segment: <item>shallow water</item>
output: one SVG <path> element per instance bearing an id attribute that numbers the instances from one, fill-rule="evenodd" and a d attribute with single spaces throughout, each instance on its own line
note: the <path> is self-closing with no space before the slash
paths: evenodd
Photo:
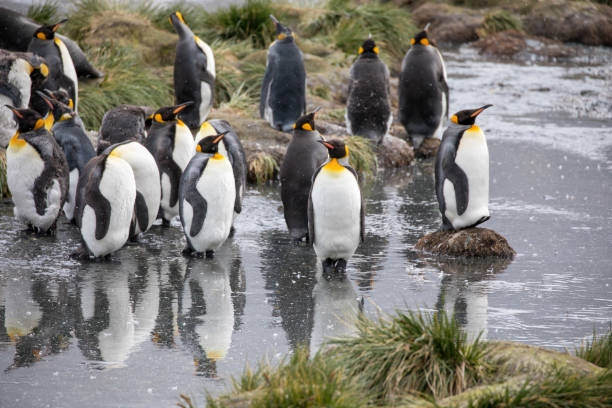
<path id="1" fill-rule="evenodd" d="M 379 307 L 387 313 L 397 309 L 453 310 L 470 336 L 519 341 L 559 349 L 570 348 L 595 330 L 606 331 L 612 320 L 612 255 L 610 251 L 612 228 L 612 97 L 612 60 L 608 49 L 583 48 L 589 55 L 569 63 L 509 63 L 487 60 L 466 47 L 445 51 L 453 111 L 493 103 L 478 119 L 489 140 L 491 164 L 491 220 L 484 225 L 503 234 L 518 253 L 513 262 L 439 260 L 413 252 L 418 237 L 437 228 L 440 221 L 433 191 L 433 161 L 420 161 L 406 171 L 380 172 L 377 179 L 362 186 L 367 205 L 367 239 L 349 263 L 347 280 L 323 280 L 312 248 L 290 244 L 282 216 L 278 184 L 249 189 L 235 237 L 226 243 L 214 261 L 181 257 L 184 240 L 178 223 L 168 229 L 158 225 L 137 244 L 122 249 L 108 262 L 80 263 L 67 258 L 79 243 L 78 231 L 61 222 L 57 237 L 39 237 L 21 232 L 9 202 L 0 203 L 0 372 L 0 406 L 113 406 L 142 407 L 174 405 L 180 393 L 189 394 L 202 405 L 206 389 L 214 393 L 226 388 L 229 377 L 240 373 L 247 360 L 252 365 L 265 356 L 274 361 L 301 343 L 316 349 L 325 336 L 351 334 L 350 318 L 361 308 L 373 317 Z"/>

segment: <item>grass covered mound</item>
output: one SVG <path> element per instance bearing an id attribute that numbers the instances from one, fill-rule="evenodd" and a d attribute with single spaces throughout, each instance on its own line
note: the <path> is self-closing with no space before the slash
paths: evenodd
<path id="1" fill-rule="evenodd" d="M 214 407 L 362 407 L 366 406 L 420 408 L 453 407 L 478 408 L 517 408 L 522 407 L 561 408 L 611 407 L 612 401 L 612 371 L 608 368 L 601 368 L 576 356 L 518 343 L 476 340 L 470 342 L 454 320 L 442 312 L 430 314 L 397 312 L 394 316 L 372 320 L 360 315 L 356 323 L 357 331 L 354 337 L 330 339 L 324 348 L 309 358 L 306 349 L 299 349 L 291 357 L 274 366 L 262 362 L 255 371 L 247 368 L 241 376 L 233 380 L 233 386 L 228 394 L 215 398 L 208 396 L 207 406 Z M 603 365 L 606 348 L 592 344 L 606 344 L 609 334 L 585 345 Z M 179 406 L 191 408 L 196 406 L 189 397 L 183 396 Z"/>

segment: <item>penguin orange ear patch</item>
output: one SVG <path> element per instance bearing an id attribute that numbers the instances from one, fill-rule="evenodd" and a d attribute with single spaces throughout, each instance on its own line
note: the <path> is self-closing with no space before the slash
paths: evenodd
<path id="1" fill-rule="evenodd" d="M 280 33 L 277 37 L 278 40 L 282 40 L 286 38 L 288 36 L 284 33 Z"/>
<path id="2" fill-rule="evenodd" d="M 415 44 L 415 40 L 413 37 L 411 40 L 411 45 L 414 45 Z"/>
<path id="3" fill-rule="evenodd" d="M 47 39 L 45 34 L 41 32 L 38 32 L 36 36 L 38 39 L 45 40 Z"/>
<path id="4" fill-rule="evenodd" d="M 427 38 L 423 38 L 420 40 L 420 44 L 425 45 L 429 45 L 429 42 Z"/>
<path id="5" fill-rule="evenodd" d="M 34 127 L 34 131 L 35 130 L 39 129 L 44 126 L 45 122 L 43 119 L 38 119 Z"/>
<path id="6" fill-rule="evenodd" d="M 451 121 L 456 124 L 458 124 L 458 119 L 457 115 L 453 115 L 451 118 Z"/>
<path id="7" fill-rule="evenodd" d="M 377 54 L 379 53 L 379 49 L 377 46 L 373 48 L 373 51 Z"/>
<path id="8" fill-rule="evenodd" d="M 312 126 L 308 123 L 305 123 L 300 127 L 304 130 L 312 131 L 313 130 Z"/>
<path id="9" fill-rule="evenodd" d="M 362 54 L 364 51 L 363 47 L 360 47 L 358 51 L 359 54 Z"/>
<path id="10" fill-rule="evenodd" d="M 199 144 L 196 146 L 196 150 L 199 152 L 203 151 L 201 150 L 201 146 Z"/>

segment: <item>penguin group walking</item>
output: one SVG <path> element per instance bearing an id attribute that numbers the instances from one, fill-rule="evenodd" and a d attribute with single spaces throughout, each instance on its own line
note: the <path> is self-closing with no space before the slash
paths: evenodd
<path id="1" fill-rule="evenodd" d="M 175 105 L 153 108 L 128 105 L 117 106 L 104 115 L 95 149 L 78 114 L 78 71 L 66 43 L 55 33 L 66 20 L 34 29 L 26 52 L 0 50 L 0 143 L 7 148 L 7 177 L 15 208 L 15 216 L 37 233 L 54 232 L 61 212 L 80 229 L 82 245 L 75 255 L 86 258 L 108 256 L 150 229 L 158 218 L 166 226 L 178 215 L 186 240 L 185 255 L 205 255 L 208 259 L 233 234 L 235 219 L 242 212 L 247 170 L 246 156 L 239 137 L 226 119 L 207 119 L 214 103 L 215 63 L 212 48 L 192 32 L 180 11 L 168 17 L 178 36 L 174 69 Z M 276 40 L 270 45 L 261 90 L 259 113 L 276 130 L 293 133 L 280 168 L 281 196 L 285 220 L 292 240 L 311 243 L 325 274 L 344 273 L 349 260 L 365 237 L 365 209 L 357 172 L 349 165 L 349 148 L 343 139 L 325 139 L 316 129 L 317 109 L 306 112 L 306 73 L 302 54 L 291 29 L 270 15 L 276 27 Z M 449 92 L 443 58 L 425 28 L 414 37 L 402 63 L 399 84 L 399 119 L 416 149 L 427 138 L 442 138 L 435 165 L 435 188 L 442 217 L 442 229 L 455 230 L 474 226 L 488 220 L 488 153 L 485 135 L 475 123 L 476 117 L 491 105 L 456 112 L 447 128 Z M 376 144 L 383 143 L 393 121 L 388 67 L 379 57 L 380 50 L 371 35 L 362 44 L 350 71 L 345 120 L 348 134 L 366 137 Z"/>

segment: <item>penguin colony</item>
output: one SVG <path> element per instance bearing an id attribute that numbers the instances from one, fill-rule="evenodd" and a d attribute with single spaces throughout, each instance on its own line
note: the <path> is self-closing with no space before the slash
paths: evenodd
<path id="1" fill-rule="evenodd" d="M 34 29 L 26 53 L 0 50 L 0 143 L 7 148 L 7 178 L 15 206 L 14 215 L 37 233 L 54 233 L 61 212 L 81 230 L 82 246 L 74 255 L 85 258 L 107 256 L 151 228 L 157 218 L 166 226 L 178 215 L 186 238 L 185 255 L 204 255 L 209 259 L 233 232 L 235 219 L 241 212 L 246 183 L 246 157 L 239 137 L 225 119 L 206 120 L 214 101 L 215 63 L 212 49 L 192 32 L 179 11 L 168 17 L 178 35 L 174 73 L 175 105 L 153 109 L 123 104 L 104 114 L 96 153 L 78 115 L 78 82 L 76 68 L 65 42 L 54 33 L 67 20 Z M 261 89 L 260 114 L 275 129 L 293 134 L 280 169 L 281 195 L 286 223 L 292 240 L 311 243 L 325 274 L 344 273 L 348 261 L 365 238 L 365 210 L 357 173 L 349 164 L 349 148 L 342 140 L 326 140 L 316 129 L 316 110 L 306 113 L 306 74 L 302 55 L 291 29 L 270 16 L 276 27 L 276 39 L 270 47 Z M 443 58 L 425 28 L 414 37 L 402 63 L 399 85 L 399 119 L 416 148 L 428 137 L 443 138 L 435 162 L 435 186 L 444 230 L 456 230 L 475 226 L 488 219 L 488 151 L 484 134 L 474 121 L 489 105 L 457 112 L 447 125 L 449 94 Z M 371 35 L 362 44 L 348 75 L 350 80 L 345 119 L 348 133 L 369 138 L 376 144 L 382 143 L 392 122 L 388 68 L 379 57 L 379 49 Z"/>

